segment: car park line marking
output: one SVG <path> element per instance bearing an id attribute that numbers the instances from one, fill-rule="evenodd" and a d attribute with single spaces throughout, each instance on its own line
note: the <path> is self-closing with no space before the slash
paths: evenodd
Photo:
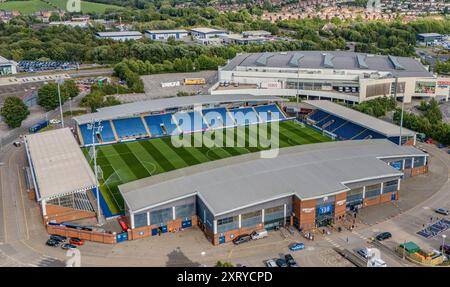
<path id="1" fill-rule="evenodd" d="M 27 219 L 25 206 L 23 196 L 21 180 L 20 174 L 18 166 L 17 167 L 17 173 L 19 184 L 19 191 L 21 199 L 22 206 L 24 217 L 25 224 L 25 228 L 27 239 L 27 241 L 30 237 L 29 236 L 29 231 Z"/>

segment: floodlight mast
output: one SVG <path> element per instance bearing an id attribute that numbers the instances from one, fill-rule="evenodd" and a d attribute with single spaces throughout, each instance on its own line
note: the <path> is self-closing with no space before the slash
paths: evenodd
<path id="1" fill-rule="evenodd" d="M 98 178 L 98 172 L 96 156 L 96 146 L 95 135 L 101 132 L 103 127 L 100 120 L 96 120 L 92 119 L 90 123 L 88 123 L 88 129 L 92 129 L 92 138 L 93 154 L 94 164 L 95 182 L 96 186 L 97 208 L 97 219 L 98 225 L 102 226 L 102 221 L 100 203 L 99 185 Z"/>

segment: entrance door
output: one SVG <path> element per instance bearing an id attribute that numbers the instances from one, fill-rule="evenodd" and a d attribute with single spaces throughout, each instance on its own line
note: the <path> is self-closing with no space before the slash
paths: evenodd
<path id="1" fill-rule="evenodd" d="M 396 197 L 396 193 L 394 192 L 392 192 L 391 199 L 391 201 L 395 201 Z"/>
<path id="2" fill-rule="evenodd" d="M 220 236 L 219 239 L 219 244 L 224 244 L 225 242 L 225 236 Z"/>
<path id="3" fill-rule="evenodd" d="M 192 221 L 190 220 L 185 220 L 187 221 L 183 221 L 182 224 L 182 228 L 187 228 L 192 226 Z"/>

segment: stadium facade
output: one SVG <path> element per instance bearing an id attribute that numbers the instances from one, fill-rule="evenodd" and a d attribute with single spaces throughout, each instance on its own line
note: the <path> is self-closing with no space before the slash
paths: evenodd
<path id="1" fill-rule="evenodd" d="M 277 158 L 264 159 L 257 153 L 245 155 L 182 169 L 120 185 L 119 189 L 126 203 L 127 215 L 130 219 L 132 229 L 129 238 L 135 239 L 183 229 L 198 224 L 212 243 L 216 245 L 230 241 L 238 235 L 262 228 L 270 229 L 287 224 L 306 230 L 328 225 L 343 220 L 347 210 L 365 207 L 398 199 L 398 192 L 402 178 L 428 172 L 428 155 L 411 146 L 399 146 L 385 139 L 366 141 L 341 141 L 283 148 Z"/>
<path id="2" fill-rule="evenodd" d="M 224 66 L 218 69 L 219 76 L 219 82 L 210 89 L 211 94 L 218 95 L 234 93 L 240 94 L 288 96 L 298 96 L 303 99 L 319 99 L 337 100 L 358 103 L 381 97 L 397 95 L 398 98 L 403 98 L 406 103 L 410 103 L 413 98 L 435 98 L 448 100 L 449 95 L 450 79 L 434 75 L 417 60 L 412 58 L 377 55 L 339 51 L 292 51 L 288 52 L 244 53 L 238 55 Z"/>

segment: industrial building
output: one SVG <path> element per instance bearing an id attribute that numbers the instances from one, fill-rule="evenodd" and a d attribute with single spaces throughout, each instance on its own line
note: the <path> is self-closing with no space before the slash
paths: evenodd
<path id="1" fill-rule="evenodd" d="M 322 99 L 345 101 L 351 103 L 358 103 L 380 97 L 396 95 L 407 103 L 411 102 L 412 98 L 435 98 L 448 100 L 450 88 L 448 79 L 438 77 L 427 70 L 418 60 L 410 58 L 337 51 L 292 51 L 287 52 L 243 53 L 238 55 L 224 66 L 218 69 L 219 76 L 219 82 L 210 89 L 211 94 L 215 95 L 232 93 L 241 94 L 249 94 L 257 96 L 268 95 L 298 97 L 311 100 Z M 233 85 L 221 85 L 221 83 L 233 83 Z"/>
<path id="2" fill-rule="evenodd" d="M 9 60 L 1 56 L 0 57 L 0 76 L 7 75 L 16 74 L 17 72 L 17 64 L 15 61 Z"/>
<path id="3" fill-rule="evenodd" d="M 184 39 L 182 38 L 188 37 L 189 34 L 187 30 L 181 29 L 177 29 L 179 30 L 146 30 L 145 33 L 145 37 L 146 37 L 152 40 L 159 41 L 165 41 L 172 37 L 177 40 Z"/>
<path id="4" fill-rule="evenodd" d="M 271 229 L 281 225 L 290 224 L 304 230 L 325 226 L 343 219 L 347 210 L 369 206 L 398 199 L 398 191 L 405 171 L 413 175 L 427 172 L 428 155 L 411 146 L 399 146 L 385 139 L 363 141 L 341 141 L 300 146 L 281 149 L 278 157 L 269 159 L 260 158 L 259 153 L 248 154 L 181 169 L 120 185 L 119 189 L 125 201 L 127 213 L 131 224 L 131 237 L 134 239 L 182 229 L 198 224 L 212 243 L 216 245 L 230 241 L 238 235 L 262 228 Z"/>
<path id="5" fill-rule="evenodd" d="M 210 28 L 199 27 L 197 28 L 192 28 L 191 30 L 191 34 L 194 38 L 199 39 L 207 39 L 221 36 L 229 34 L 226 32 L 228 31 Z"/>
<path id="6" fill-rule="evenodd" d="M 142 33 L 141 33 L 137 31 L 120 31 L 116 32 L 97 32 L 95 36 L 99 39 L 111 39 L 117 41 L 138 40 L 142 38 L 143 37 Z"/>
<path id="7" fill-rule="evenodd" d="M 416 39 L 419 44 L 429 45 L 436 41 L 440 41 L 444 38 L 443 37 L 441 34 L 435 33 L 421 33 L 416 36 Z"/>

